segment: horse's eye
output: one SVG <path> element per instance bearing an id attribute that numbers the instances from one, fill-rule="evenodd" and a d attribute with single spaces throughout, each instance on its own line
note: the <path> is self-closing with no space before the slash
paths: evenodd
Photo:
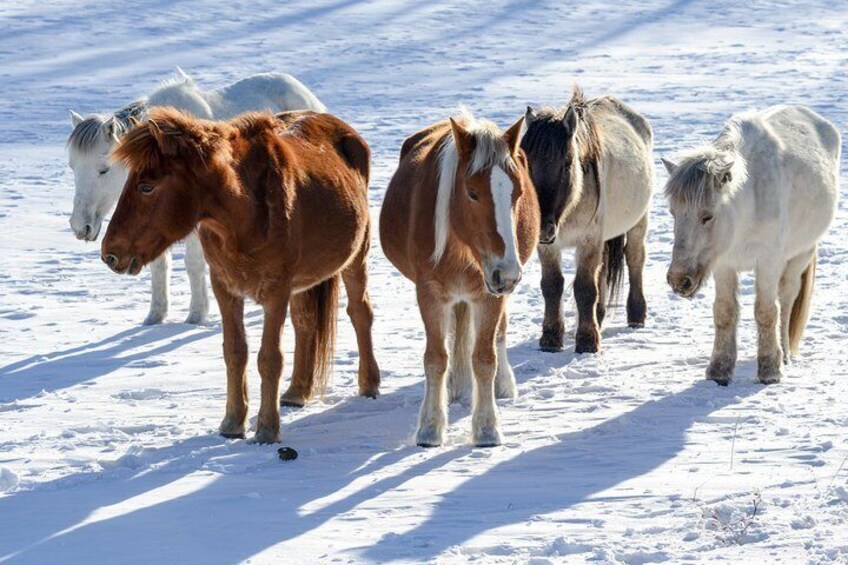
<path id="1" fill-rule="evenodd" d="M 107 173 L 110 170 L 109 167 L 106 167 L 99 170 L 99 175 L 103 175 Z"/>
<path id="2" fill-rule="evenodd" d="M 468 191 L 468 195 L 470 199 L 474 201 L 478 201 L 479 199 L 479 197 L 477 193 L 473 191 Z"/>
<path id="3" fill-rule="evenodd" d="M 143 194 L 150 194 L 155 189 L 154 185 L 148 184 L 142 184 L 138 185 L 138 191 Z"/>
<path id="4" fill-rule="evenodd" d="M 710 223 L 714 218 L 713 214 L 708 213 L 704 213 L 701 217 L 701 219 L 702 225 L 706 225 Z"/>

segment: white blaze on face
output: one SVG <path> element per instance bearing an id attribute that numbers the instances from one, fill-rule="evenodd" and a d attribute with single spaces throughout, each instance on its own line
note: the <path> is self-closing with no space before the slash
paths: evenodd
<path id="1" fill-rule="evenodd" d="M 500 166 L 494 166 L 491 171 L 490 186 L 494 204 L 494 211 L 497 230 L 503 241 L 505 250 L 502 259 L 504 269 L 510 271 L 507 275 L 514 275 L 521 271 L 517 255 L 515 230 L 512 211 L 512 195 L 514 188 L 513 181 Z"/>

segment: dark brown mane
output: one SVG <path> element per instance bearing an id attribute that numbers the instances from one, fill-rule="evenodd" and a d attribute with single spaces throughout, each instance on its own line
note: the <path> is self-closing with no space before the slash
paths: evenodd
<path id="1" fill-rule="evenodd" d="M 165 162 L 171 157 L 180 156 L 189 160 L 199 160 L 203 166 L 222 145 L 222 140 L 233 127 L 225 123 L 195 119 L 174 108 L 157 108 L 150 111 L 148 120 L 140 123 L 122 138 L 112 154 L 112 159 L 121 162 L 129 168 L 137 170 L 161 170 Z"/>

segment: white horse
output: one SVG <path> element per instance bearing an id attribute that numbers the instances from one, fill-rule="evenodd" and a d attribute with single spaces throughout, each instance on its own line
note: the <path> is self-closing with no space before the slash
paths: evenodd
<path id="1" fill-rule="evenodd" d="M 179 77 L 163 84 L 147 98 L 134 102 L 110 115 L 92 115 L 86 118 L 71 110 L 73 130 L 68 140 L 69 162 L 74 174 L 75 194 L 70 224 L 78 239 L 94 242 L 99 235 L 103 219 L 115 206 L 126 181 L 127 171 L 120 163 L 110 163 L 109 155 L 119 138 L 131 128 L 133 119 L 143 120 L 151 107 L 171 106 L 205 119 L 228 119 L 246 111 L 283 111 L 305 109 L 323 112 L 327 109 L 306 86 L 288 74 L 274 73 L 257 74 L 220 89 L 208 91 L 201 90 L 188 75 L 178 68 Z M 185 261 L 192 295 L 187 323 L 198 324 L 204 322 L 208 311 L 208 298 L 205 280 L 206 267 L 201 246 L 196 234 L 192 233 L 186 239 Z M 169 250 L 151 264 L 152 294 L 150 310 L 143 324 L 149 325 L 162 322 L 168 313 L 171 255 Z"/>
<path id="2" fill-rule="evenodd" d="M 717 285 L 714 307 L 715 342 L 706 377 L 726 386 L 731 379 L 736 361 L 737 272 L 754 269 L 756 280 L 755 316 L 758 327 L 758 379 L 765 384 L 780 382 L 783 363 L 788 362 L 791 353 L 796 355 L 807 320 L 814 285 L 817 242 L 831 223 L 837 205 L 841 140 L 836 127 L 806 107 L 781 105 L 759 112 L 749 112 L 733 116 L 713 143 L 685 155 L 678 165 L 663 159 L 670 176 L 665 190 L 674 220 L 674 248 L 667 280 L 676 294 L 693 297 L 710 271 Z"/>

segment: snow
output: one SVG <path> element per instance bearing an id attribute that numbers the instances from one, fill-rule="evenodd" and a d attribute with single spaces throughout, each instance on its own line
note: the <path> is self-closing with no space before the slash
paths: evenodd
<path id="1" fill-rule="evenodd" d="M 848 81 L 845 46 L 848 14 L 838 2 L 644 0 L 619 2 L 504 1 L 443 3 L 339 0 L 291 4 L 267 0 L 185 3 L 51 0 L 0 5 L 0 442 L 0 561 L 23 562 L 420 562 L 467 563 L 848 562 L 848 347 L 847 245 L 848 211 L 845 183 L 836 220 L 821 244 L 812 319 L 799 358 L 780 385 L 757 384 L 752 278 L 743 277 L 736 380 L 726 389 L 702 379 L 712 344 L 711 285 L 690 302 L 671 295 L 664 281 L 672 244 L 671 221 L 659 189 L 666 178 L 658 159 L 710 138 L 732 112 L 784 102 L 806 103 L 843 128 L 848 121 Z M 506 445 L 490 450 L 469 447 L 470 410 L 451 406 L 449 445 L 435 449 L 416 448 L 412 439 L 423 388 L 423 333 L 412 286 L 386 261 L 375 240 L 371 262 L 371 292 L 376 309 L 375 340 L 384 381 L 378 400 L 357 398 L 354 332 L 341 310 L 334 384 L 325 399 L 300 410 L 283 409 L 283 443 L 299 450 L 297 461 L 281 462 L 274 448 L 216 436 L 226 397 L 217 308 L 208 327 L 182 325 L 190 296 L 181 261 L 175 261 L 172 314 L 165 325 L 141 328 L 149 297 L 149 277 L 115 277 L 99 262 L 99 246 L 76 241 L 67 225 L 72 203 L 72 177 L 63 147 L 69 131 L 68 107 L 84 113 L 118 108 L 170 76 L 179 64 L 203 86 L 216 87 L 255 72 L 278 70 L 298 76 L 336 113 L 357 127 L 373 148 L 372 214 L 375 220 L 403 138 L 465 105 L 507 127 L 532 103 L 563 104 L 574 81 L 590 95 L 616 94 L 650 117 L 655 131 L 657 175 L 645 277 L 650 319 L 645 330 L 629 330 L 621 306 L 608 313 L 601 355 L 547 354 L 537 351 L 542 311 L 538 263 L 534 258 L 511 302 L 510 352 L 519 386 L 519 399 L 500 406 Z M 254 305 L 247 316 L 252 352 L 257 351 L 262 315 Z M 251 361 L 251 416 L 258 408 L 258 374 Z M 291 361 L 291 331 L 285 332 L 286 356 Z"/>

